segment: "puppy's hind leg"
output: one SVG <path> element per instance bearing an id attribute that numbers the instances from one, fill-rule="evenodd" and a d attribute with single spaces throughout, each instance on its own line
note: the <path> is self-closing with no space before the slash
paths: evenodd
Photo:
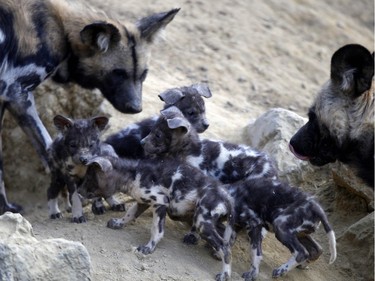
<path id="1" fill-rule="evenodd" d="M 297 237 L 296 234 L 291 231 L 287 230 L 287 231 L 283 230 L 283 227 L 274 225 L 275 234 L 277 239 L 285 246 L 290 250 L 293 255 L 288 261 L 279 267 L 273 270 L 272 277 L 276 278 L 284 275 L 295 267 L 306 262 L 309 257 L 309 253 L 300 242 Z"/>

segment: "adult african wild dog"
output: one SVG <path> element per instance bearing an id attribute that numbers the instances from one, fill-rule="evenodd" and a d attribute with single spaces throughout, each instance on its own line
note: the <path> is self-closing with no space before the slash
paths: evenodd
<path id="1" fill-rule="evenodd" d="M 174 17 L 180 9 L 174 9 L 167 12 L 154 14 L 141 19 L 134 24 L 123 24 L 116 20 L 108 18 L 104 13 L 98 13 L 81 5 L 75 1 L 53 0 L 1 0 L 0 6 L 0 122 L 3 117 L 5 109 L 9 111 L 28 136 L 41 158 L 44 165 L 48 166 L 46 150 L 51 143 L 51 138 L 41 121 L 35 107 L 32 90 L 51 75 L 55 81 L 64 83 L 71 82 L 76 83 L 88 89 L 98 88 L 116 109 L 124 113 L 136 113 L 142 111 L 141 100 L 142 84 L 146 77 L 148 69 L 149 45 L 153 41 L 159 30 L 165 27 Z M 17 212 L 21 210 L 20 206 L 8 203 L 3 184 L 3 173 L 2 161 L 0 161 L 0 214 L 9 211 Z"/>
<path id="2" fill-rule="evenodd" d="M 374 55 L 363 46 L 355 44 L 350 44 L 342 47 L 333 54 L 331 61 L 331 70 L 330 79 L 321 89 L 308 113 L 309 121 L 301 128 L 297 132 L 290 141 L 290 149 L 299 159 L 307 160 L 314 165 L 321 166 L 337 160 L 347 164 L 355 169 L 358 176 L 364 180 L 369 186 L 374 187 L 374 66 Z"/>
<path id="3" fill-rule="evenodd" d="M 269 157 L 265 154 L 249 147 L 217 141 L 205 140 L 200 141 L 197 134 L 177 108 L 171 107 L 161 111 L 162 114 L 148 136 L 142 140 L 146 154 L 160 157 L 160 155 L 183 159 L 188 163 L 199 168 L 208 175 L 230 184 L 224 185 L 233 199 L 235 211 L 235 231 L 246 229 L 250 242 L 251 258 L 252 264 L 249 271 L 243 274 L 245 281 L 251 281 L 257 278 L 262 257 L 262 242 L 264 229 L 274 232 L 277 239 L 290 250 L 293 255 L 288 261 L 273 271 L 272 276 L 278 278 L 297 266 L 304 267 L 310 262 L 319 258 L 323 251 L 321 247 L 310 235 L 315 232 L 321 221 L 329 239 L 331 256 L 330 263 L 334 262 L 336 255 L 336 247 L 335 234 L 328 221 L 325 212 L 314 198 L 301 190 L 280 181 Z"/>
<path id="4" fill-rule="evenodd" d="M 199 134 L 203 132 L 208 128 L 209 123 L 206 117 L 205 103 L 203 97 L 208 98 L 212 96 L 210 89 L 207 84 L 193 84 L 193 85 L 182 87 L 169 89 L 158 95 L 160 99 L 165 102 L 164 108 L 175 106 L 180 109 L 183 114 L 194 127 Z M 122 157 L 138 159 L 145 156 L 142 145 L 140 143 L 141 140 L 149 134 L 151 129 L 155 124 L 159 116 L 154 116 L 128 126 L 120 131 L 113 134 L 108 137 L 105 142 L 113 146 L 117 154 Z"/>

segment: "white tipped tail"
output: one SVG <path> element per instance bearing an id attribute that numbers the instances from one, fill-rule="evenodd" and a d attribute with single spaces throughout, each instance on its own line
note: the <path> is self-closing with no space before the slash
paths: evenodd
<path id="1" fill-rule="evenodd" d="M 334 260 L 335 262 L 337 256 L 336 247 L 336 241 L 335 234 L 333 230 L 332 230 L 327 233 L 327 234 L 329 242 L 330 253 L 331 255 L 329 263 L 330 264 L 334 263 Z"/>

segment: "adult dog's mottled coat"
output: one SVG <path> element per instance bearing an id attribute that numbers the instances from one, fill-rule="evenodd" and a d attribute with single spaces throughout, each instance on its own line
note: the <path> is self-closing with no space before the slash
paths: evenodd
<path id="1" fill-rule="evenodd" d="M 98 88 L 117 110 L 126 113 L 136 113 L 142 110 L 141 101 L 142 83 L 146 77 L 148 69 L 149 45 L 153 40 L 158 31 L 167 25 L 174 17 L 178 9 L 152 15 L 139 20 L 134 24 L 123 25 L 119 21 L 109 18 L 103 13 L 96 12 L 73 1 L 55 0 L 2 0 L 0 6 L 0 124 L 7 109 L 26 133 L 40 156 L 44 165 L 48 167 L 48 160 L 46 151 L 52 141 L 50 136 L 41 121 L 36 110 L 33 96 L 31 91 L 49 76 L 53 76 L 54 80 L 62 83 L 73 82 L 89 89 Z M 9 211 L 17 212 L 21 210 L 20 206 L 8 203 L 3 182 L 3 172 L 2 161 L 0 161 L 0 214 Z"/>
<path id="2" fill-rule="evenodd" d="M 339 49 L 333 54 L 331 61 L 331 78 L 323 87 L 316 98 L 308 113 L 309 120 L 290 140 L 291 151 L 300 159 L 310 161 L 311 164 L 319 166 L 338 160 L 354 168 L 358 176 L 364 180 L 369 186 L 374 187 L 374 60 L 374 56 L 365 47 L 351 43 Z"/>

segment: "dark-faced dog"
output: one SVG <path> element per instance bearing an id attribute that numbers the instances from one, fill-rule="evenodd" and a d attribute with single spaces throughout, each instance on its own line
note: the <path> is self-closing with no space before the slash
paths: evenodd
<path id="1" fill-rule="evenodd" d="M 100 134 L 106 127 L 108 123 L 108 118 L 104 116 L 95 117 L 90 119 L 85 119 L 73 120 L 57 114 L 53 120 L 56 127 L 59 131 L 59 135 L 53 142 L 48 151 L 49 152 L 51 167 L 51 182 L 47 192 L 49 212 L 50 218 L 54 219 L 63 217 L 58 206 L 58 195 L 63 192 L 66 187 L 69 193 L 68 208 L 70 207 L 70 202 L 72 202 L 72 221 L 78 223 L 87 221 L 84 216 L 81 201 L 77 191 L 77 187 L 82 180 L 86 172 L 87 168 L 86 164 L 92 157 L 99 154 L 106 155 L 117 156 L 112 147 L 106 144 L 100 142 Z M 119 203 L 110 196 L 106 199 L 113 209 L 125 209 L 124 205 Z"/>
<path id="2" fill-rule="evenodd" d="M 63 83 L 73 82 L 89 89 L 98 88 L 116 109 L 124 113 L 136 113 L 142 111 L 141 100 L 142 84 L 146 77 L 148 69 L 149 45 L 154 39 L 159 30 L 166 26 L 174 17 L 179 9 L 174 9 L 168 12 L 155 14 L 141 19 L 134 24 L 123 25 L 119 21 L 108 18 L 101 12 L 96 12 L 73 1 L 29 0 L 5 0 L 0 2 L 0 122 L 7 108 L 28 136 L 41 158 L 44 165 L 48 168 L 47 148 L 51 145 L 52 139 L 42 123 L 35 108 L 32 90 L 51 75 L 55 81 Z M 21 211 L 21 206 L 8 203 L 3 183 L 0 189 L 0 214 L 9 211 L 17 212 Z M 3 169 L 0 165 L 0 182 L 3 182 Z"/>
<path id="3" fill-rule="evenodd" d="M 170 89 L 164 92 L 159 95 L 160 99 L 165 102 L 164 109 L 175 105 L 189 121 L 198 133 L 202 133 L 208 128 L 209 124 L 206 117 L 205 110 L 205 104 L 202 97 L 208 98 L 212 96 L 209 87 L 204 84 L 194 84 L 190 86 Z M 145 119 L 137 123 L 133 124 L 114 134 L 108 137 L 105 142 L 113 146 L 117 154 L 121 157 L 138 159 L 144 157 L 144 152 L 140 141 L 149 134 L 150 130 L 155 124 L 158 117 L 154 117 Z"/>
<path id="4" fill-rule="evenodd" d="M 231 248 L 229 243 L 232 238 L 233 216 L 233 204 L 229 195 L 226 190 L 222 188 L 218 182 L 205 176 L 200 170 L 174 159 L 149 159 L 135 160 L 120 158 L 96 156 L 86 164 L 89 166 L 83 182 L 78 190 L 81 195 L 88 198 L 98 197 L 107 197 L 112 195 L 116 192 L 123 192 L 136 199 L 136 204 L 129 208 L 124 217 L 117 219 L 111 219 L 108 223 L 108 227 L 116 229 L 121 228 L 138 217 L 151 206 L 153 214 L 153 221 L 151 231 L 151 238 L 147 244 L 138 246 L 137 250 L 145 254 L 151 254 L 164 234 L 164 226 L 167 213 L 174 219 L 179 219 L 193 221 L 192 232 L 198 232 L 214 249 L 220 253 L 223 264 L 223 271 L 216 276 L 216 280 L 227 280 L 231 273 Z M 220 220 L 227 220 L 227 224 L 223 236 L 217 231 L 216 226 Z"/>
<path id="5" fill-rule="evenodd" d="M 333 55 L 331 61 L 331 72 L 330 79 L 321 89 L 308 113 L 309 121 L 301 128 L 297 132 L 290 141 L 290 149 L 299 159 L 308 160 L 312 165 L 321 166 L 338 160 L 352 167 L 366 184 L 374 189 L 374 87 L 373 83 L 374 71 L 374 56 L 363 46 L 352 44 L 338 49 Z"/>
<path id="6" fill-rule="evenodd" d="M 141 141 L 148 156 L 161 155 L 183 159 L 188 163 L 200 169 L 207 174 L 226 183 L 230 183 L 225 186 L 231 195 L 235 206 L 235 222 L 236 230 L 246 229 L 248 235 L 251 242 L 251 255 L 252 265 L 249 271 L 242 274 L 246 281 L 254 280 L 258 275 L 260 262 L 262 258 L 261 244 L 263 239 L 262 228 L 275 232 L 277 239 L 292 251 L 293 257 L 286 263 L 273 271 L 273 277 L 278 277 L 284 274 L 296 266 L 304 267 L 309 262 L 316 260 L 322 253 L 322 247 L 309 235 L 315 231 L 319 223 L 322 222 L 329 238 L 331 257 L 330 263 L 334 261 L 336 256 L 335 236 L 323 210 L 313 198 L 297 188 L 293 188 L 279 180 L 271 159 L 266 154 L 245 146 L 230 144 L 224 142 L 207 140 L 200 140 L 197 134 L 177 108 L 171 107 L 161 111 L 161 116 L 149 135 Z"/>

